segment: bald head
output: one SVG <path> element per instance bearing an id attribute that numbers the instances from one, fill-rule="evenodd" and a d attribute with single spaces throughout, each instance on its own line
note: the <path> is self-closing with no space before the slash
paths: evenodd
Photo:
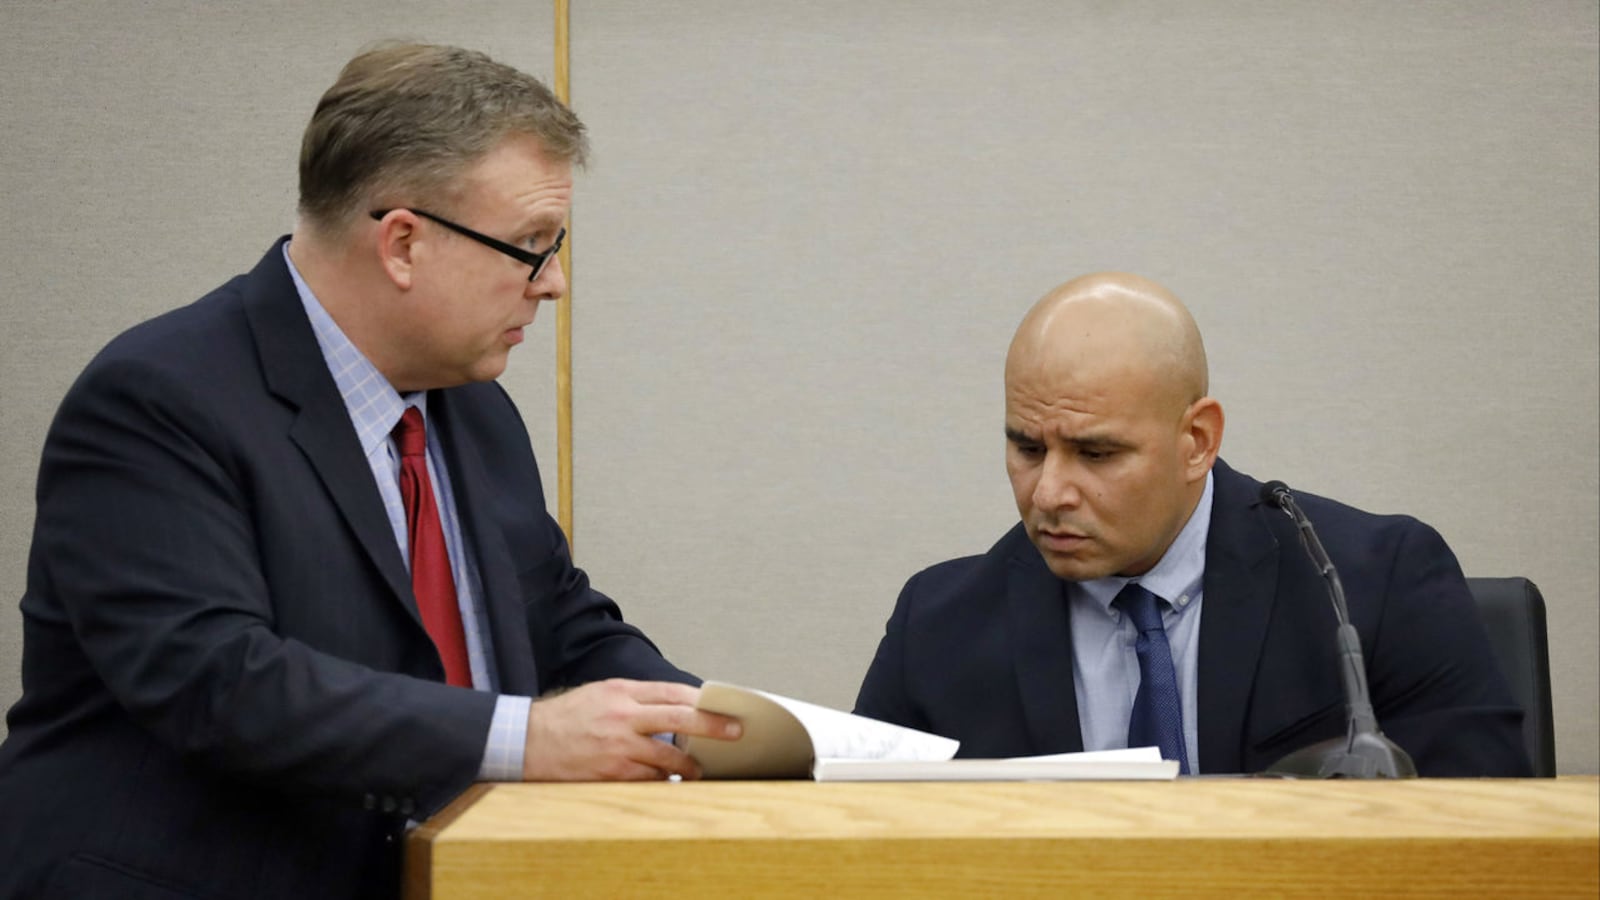
<path id="1" fill-rule="evenodd" d="M 1066 580 L 1090 580 L 1115 575 L 1130 577 L 1145 573 L 1159 562 L 1198 504 L 1222 437 L 1223 419 L 1220 404 L 1208 396 L 1207 363 L 1199 331 L 1183 304 L 1161 285 L 1128 274 L 1102 273 L 1075 279 L 1050 292 L 1028 312 L 1013 339 L 1005 368 L 1007 469 L 1025 528 L 1053 573 Z"/>
<path id="2" fill-rule="evenodd" d="M 1139 276 L 1123 273 L 1097 273 L 1076 278 L 1052 290 L 1031 308 L 1018 328 L 1007 357 L 1006 374 L 1008 384 L 1016 374 L 1042 367 L 1069 367 L 1086 375 L 1134 377 L 1181 408 L 1208 394 L 1208 367 L 1200 332 L 1185 306 L 1165 287 Z"/>

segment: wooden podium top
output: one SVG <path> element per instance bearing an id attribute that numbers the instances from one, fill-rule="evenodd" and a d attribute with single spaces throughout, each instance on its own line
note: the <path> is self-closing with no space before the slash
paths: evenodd
<path id="1" fill-rule="evenodd" d="M 1211 894 L 1367 894 L 1600 896 L 1600 780 L 1591 777 L 1538 780 L 1295 781 L 1202 777 L 1168 782 L 857 783 L 745 782 L 610 784 L 506 784 L 477 787 L 413 832 L 407 843 L 407 897 L 413 900 L 496 897 L 693 895 L 874 897 Z"/>

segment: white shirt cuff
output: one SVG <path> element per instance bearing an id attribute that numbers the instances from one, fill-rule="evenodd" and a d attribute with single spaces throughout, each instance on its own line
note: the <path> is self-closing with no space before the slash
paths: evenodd
<path id="1" fill-rule="evenodd" d="M 477 777 L 477 781 L 494 781 L 517 782 L 522 780 L 523 766 L 529 714 L 532 698 L 514 695 L 498 695 L 481 766 Z"/>

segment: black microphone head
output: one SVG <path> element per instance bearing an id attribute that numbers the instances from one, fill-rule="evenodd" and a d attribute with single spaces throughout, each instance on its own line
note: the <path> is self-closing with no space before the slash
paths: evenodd
<path id="1" fill-rule="evenodd" d="M 1263 502 L 1276 508 L 1285 509 L 1292 498 L 1290 491 L 1286 484 L 1281 481 L 1276 480 L 1265 483 L 1262 487 L 1260 497 Z"/>

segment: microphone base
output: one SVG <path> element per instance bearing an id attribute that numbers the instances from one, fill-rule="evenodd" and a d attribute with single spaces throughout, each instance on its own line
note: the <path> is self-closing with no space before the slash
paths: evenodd
<path id="1" fill-rule="evenodd" d="M 1418 777 L 1414 763 L 1406 752 L 1380 733 L 1375 732 L 1331 739 L 1300 749 L 1285 756 L 1267 770 L 1269 774 L 1287 777 L 1309 778 L 1396 779 Z"/>

